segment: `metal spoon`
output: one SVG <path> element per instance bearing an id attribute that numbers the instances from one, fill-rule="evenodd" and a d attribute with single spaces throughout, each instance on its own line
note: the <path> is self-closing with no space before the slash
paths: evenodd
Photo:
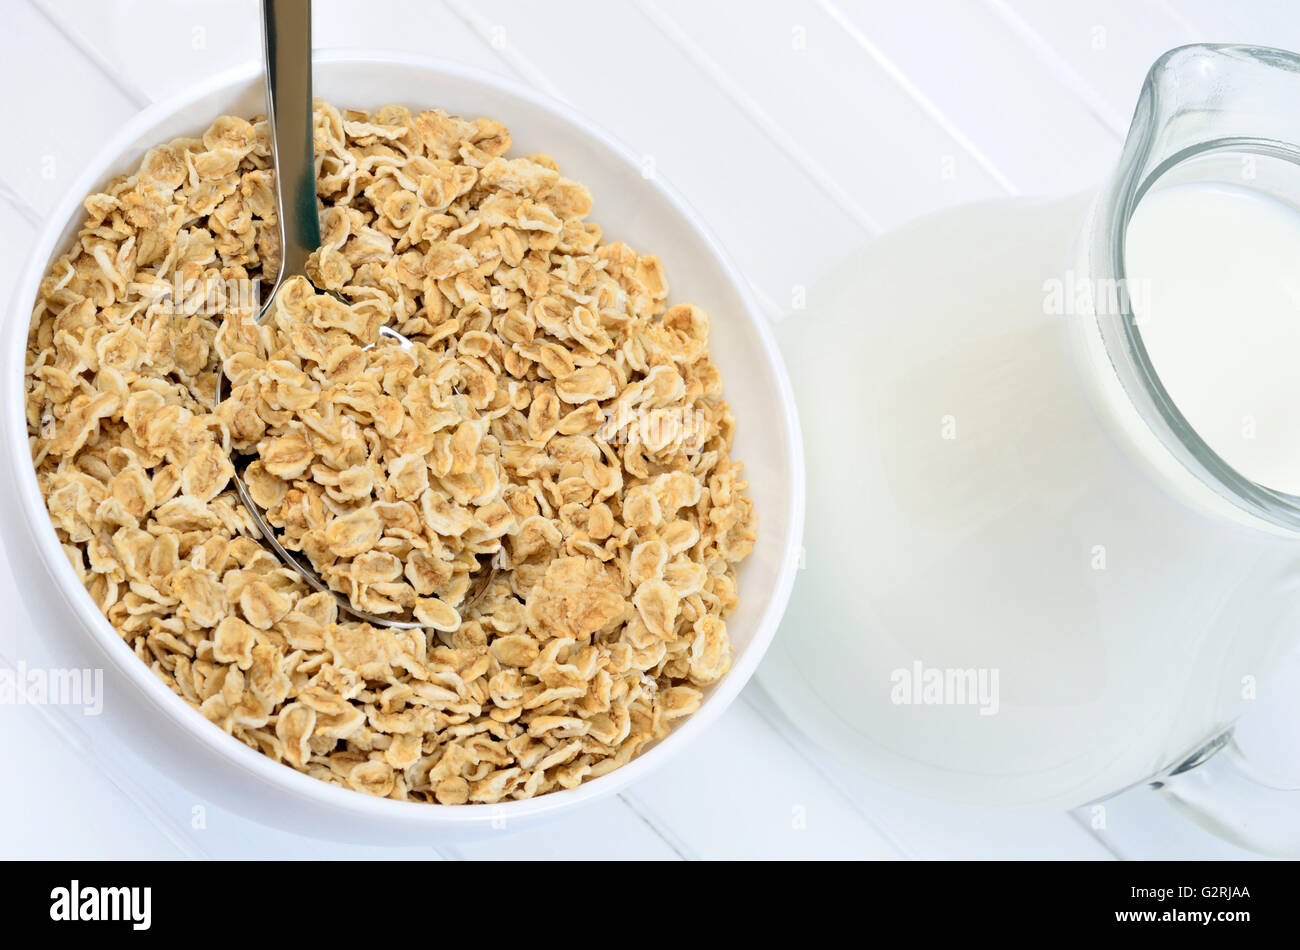
<path id="1" fill-rule="evenodd" d="M 280 271 L 256 320 L 263 324 L 274 311 L 276 294 L 291 276 L 306 276 L 306 260 L 320 245 L 313 144 L 311 53 L 311 0 L 262 0 L 267 109 L 276 179 L 281 253 Z M 331 587 L 305 558 L 286 549 L 249 492 L 237 458 L 233 480 L 239 496 L 268 546 L 315 590 L 333 595 L 341 610 L 355 618 L 379 626 L 408 629 L 424 626 L 411 616 L 380 616 L 355 608 L 347 597 Z M 481 560 L 476 588 L 465 606 L 470 607 L 482 597 L 496 571 Z M 386 325 L 378 332 L 405 349 L 413 348 L 413 342 Z M 229 380 L 221 373 L 215 398 L 218 403 L 228 395 Z"/>

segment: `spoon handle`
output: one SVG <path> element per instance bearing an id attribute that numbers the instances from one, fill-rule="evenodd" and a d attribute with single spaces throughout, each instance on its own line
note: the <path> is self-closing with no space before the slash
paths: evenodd
<path id="1" fill-rule="evenodd" d="M 267 110 L 276 176 L 282 241 L 282 261 L 280 279 L 303 273 L 307 258 L 320 244 L 320 234 L 316 198 L 313 144 L 311 53 L 311 0 L 262 0 L 263 35 L 267 85 Z"/>

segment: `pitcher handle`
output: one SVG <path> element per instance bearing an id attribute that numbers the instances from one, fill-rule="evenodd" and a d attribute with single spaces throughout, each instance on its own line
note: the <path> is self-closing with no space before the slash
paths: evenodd
<path id="1" fill-rule="evenodd" d="M 1256 773 L 1229 729 L 1181 764 L 1153 780 L 1150 784 L 1179 811 L 1216 836 L 1247 849 L 1275 857 L 1300 858 L 1300 788 L 1281 787 Z"/>

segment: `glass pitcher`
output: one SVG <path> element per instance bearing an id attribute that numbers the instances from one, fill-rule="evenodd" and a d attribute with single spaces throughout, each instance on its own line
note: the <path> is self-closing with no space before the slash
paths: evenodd
<path id="1" fill-rule="evenodd" d="M 1245 189 L 1300 213 L 1300 57 L 1283 51 L 1239 46 L 1188 46 L 1166 53 L 1148 73 L 1118 168 L 1097 195 L 1050 201 L 1012 199 L 958 208 L 881 238 L 807 294 L 807 311 L 778 328 L 805 430 L 809 483 L 806 563 L 780 634 L 759 675 L 766 690 L 808 734 L 876 777 L 918 792 L 973 804 L 1068 809 L 1149 781 L 1218 832 L 1260 850 L 1300 854 L 1300 796 L 1256 782 L 1232 747 L 1231 728 L 1300 640 L 1300 498 L 1252 480 L 1210 447 L 1156 371 L 1144 341 L 1138 277 L 1127 272 L 1126 239 L 1134 215 L 1168 188 L 1191 184 Z M 1170 233 L 1170 248 L 1197 235 Z"/>

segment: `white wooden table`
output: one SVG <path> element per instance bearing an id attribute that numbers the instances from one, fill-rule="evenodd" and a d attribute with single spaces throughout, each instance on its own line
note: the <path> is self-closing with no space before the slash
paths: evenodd
<path id="1" fill-rule="evenodd" d="M 510 0 L 316 0 L 316 46 L 408 49 L 502 73 L 567 101 L 644 155 L 700 209 L 748 275 L 773 320 L 798 319 L 791 302 L 842 255 L 906 219 L 963 201 L 1020 193 L 1064 194 L 1098 184 L 1114 161 L 1145 69 L 1164 49 L 1192 41 L 1251 42 L 1300 49 L 1300 7 L 1283 0 L 928 0 L 745 0 L 558 0 L 547 4 Z M 385 849 L 336 844 L 267 829 L 209 806 L 196 829 L 193 796 L 88 719 L 56 708 L 0 706 L 0 805 L 7 806 L 0 855 L 63 857 L 826 857 L 1249 857 L 1192 826 L 1145 789 L 1108 801 L 1102 828 L 1095 813 L 1003 814 L 942 805 L 899 792 L 841 768 L 792 726 L 753 683 L 715 728 L 657 774 L 624 794 L 545 825 L 444 846 Z M 133 112 L 194 80 L 260 56 L 254 0 L 12 0 L 4 5 L 7 50 L 1 62 L 5 139 L 0 154 L 0 287 L 6 300 L 36 229 L 98 143 Z M 0 664 L 41 665 L 42 639 L 16 606 L 0 635 Z M 22 605 L 21 595 L 6 564 L 0 565 L 0 605 Z"/>

